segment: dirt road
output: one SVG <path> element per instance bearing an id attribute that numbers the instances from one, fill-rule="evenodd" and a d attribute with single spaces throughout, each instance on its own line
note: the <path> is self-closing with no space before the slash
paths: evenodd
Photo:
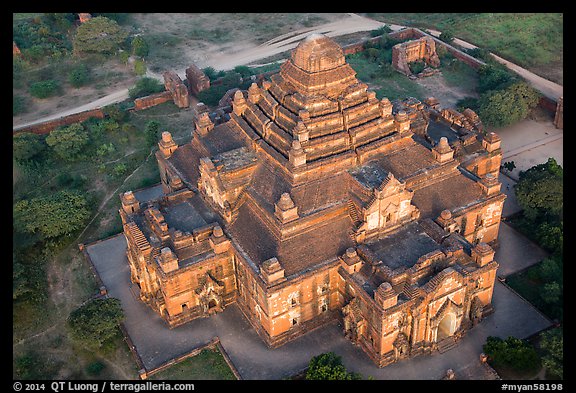
<path id="1" fill-rule="evenodd" d="M 374 30 L 384 25 L 384 23 L 349 12 L 347 18 L 314 27 L 306 28 L 295 31 L 279 36 L 260 45 L 234 52 L 224 51 L 217 54 L 206 60 L 206 66 L 211 66 L 218 70 L 228 70 L 240 65 L 245 65 L 260 59 L 266 58 L 295 48 L 302 39 L 313 33 L 320 33 L 333 37 L 357 32 Z M 128 98 L 128 89 L 123 89 L 84 105 L 66 110 L 25 124 L 12 125 L 14 130 L 83 111 L 96 108 L 123 101 Z M 534 87 L 550 98 L 556 99 L 563 95 L 563 87 L 499 57 L 492 55 L 498 60 L 530 82 Z M 474 48 L 476 46 L 456 38 L 453 42 L 466 48 Z M 148 71 L 146 75 L 163 81 L 161 74 Z M 394 32 L 406 26 L 388 24 Z M 185 79 L 185 69 L 176 70 L 181 78 Z M 439 36 L 439 31 L 430 30 L 432 35 Z"/>

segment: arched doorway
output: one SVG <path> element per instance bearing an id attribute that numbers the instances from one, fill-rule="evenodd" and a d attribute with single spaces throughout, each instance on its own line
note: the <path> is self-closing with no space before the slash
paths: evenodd
<path id="1" fill-rule="evenodd" d="M 455 314 L 451 313 L 447 313 L 444 317 L 440 322 L 438 326 L 437 337 L 437 342 L 445 338 L 453 335 L 456 329 L 456 318 Z"/>
<path id="2" fill-rule="evenodd" d="M 208 303 L 208 309 L 210 310 L 216 307 L 217 305 L 217 301 L 215 299 L 211 299 Z"/>

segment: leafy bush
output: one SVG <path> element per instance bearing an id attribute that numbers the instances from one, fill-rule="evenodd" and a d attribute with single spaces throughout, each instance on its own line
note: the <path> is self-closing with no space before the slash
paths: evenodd
<path id="1" fill-rule="evenodd" d="M 81 123 L 76 123 L 67 127 L 63 127 L 53 130 L 46 138 L 46 143 L 53 148 L 57 155 L 66 160 L 74 160 L 88 143 L 89 139 L 88 134 Z"/>
<path id="2" fill-rule="evenodd" d="M 116 150 L 113 143 L 111 142 L 108 144 L 103 144 L 97 149 L 96 154 L 101 157 L 104 156 L 108 155 L 115 152 Z"/>
<path id="3" fill-rule="evenodd" d="M 147 68 L 146 63 L 141 59 L 135 59 L 134 62 L 134 66 L 133 64 L 135 74 L 139 76 L 142 76 L 146 74 Z"/>
<path id="4" fill-rule="evenodd" d="M 382 49 L 387 50 L 385 49 L 390 49 L 395 45 L 401 42 L 402 42 L 402 40 L 391 37 L 389 35 L 385 34 L 380 39 L 378 43 L 378 46 Z"/>
<path id="5" fill-rule="evenodd" d="M 73 67 L 68 74 L 68 80 L 71 85 L 76 88 L 81 87 L 89 83 L 91 79 L 91 75 L 90 70 L 85 64 L 80 63 Z"/>
<path id="6" fill-rule="evenodd" d="M 442 41 L 447 43 L 450 44 L 454 41 L 454 35 L 452 31 L 450 30 L 444 30 L 440 35 L 438 38 Z"/>
<path id="7" fill-rule="evenodd" d="M 160 128 L 161 124 L 158 121 L 154 120 L 153 120 L 146 122 L 144 134 L 145 133 L 146 140 L 149 146 L 154 146 L 159 141 L 160 137 Z"/>
<path id="8" fill-rule="evenodd" d="M 417 60 L 417 61 L 410 62 L 408 65 L 413 74 L 418 74 L 422 72 L 425 68 L 426 67 L 426 63 L 425 62 L 421 60 Z"/>
<path id="9" fill-rule="evenodd" d="M 107 298 L 105 299 L 94 299 L 89 301 L 70 313 L 67 321 L 72 337 L 87 347 L 94 350 L 100 349 L 106 344 L 118 336 L 119 332 L 118 324 L 123 320 L 124 316 L 120 301 L 114 298 Z"/>
<path id="10" fill-rule="evenodd" d="M 13 136 L 13 158 L 20 162 L 28 160 L 34 158 L 46 148 L 46 144 L 43 136 L 31 133 L 22 132 Z"/>
<path id="11" fill-rule="evenodd" d="M 525 82 L 517 82 L 502 90 L 490 91 L 480 96 L 479 116 L 486 125 L 493 127 L 503 127 L 517 122 L 526 118 L 532 109 L 538 105 L 540 94 Z"/>
<path id="12" fill-rule="evenodd" d="M 512 369 L 516 371 L 523 372 L 536 371 L 540 366 L 540 360 L 536 351 L 533 346 L 526 341 L 511 336 L 504 340 L 498 337 L 489 336 L 486 342 L 483 346 L 483 351 L 489 358 L 490 364 L 496 368 L 504 367 Z"/>
<path id="13" fill-rule="evenodd" d="M 60 86 L 56 80 L 44 80 L 46 81 L 33 82 L 30 86 L 29 91 L 32 96 L 43 99 L 59 94 Z"/>
<path id="14" fill-rule="evenodd" d="M 493 90 L 500 90 L 504 89 L 516 81 L 518 80 L 512 73 L 503 66 L 499 65 L 487 65 L 485 66 L 481 66 L 478 72 L 479 78 L 478 89 L 477 89 L 480 94 Z"/>
<path id="15" fill-rule="evenodd" d="M 91 376 L 95 376 L 100 375 L 100 373 L 106 368 L 105 364 L 100 361 L 96 361 L 89 363 L 86 367 L 86 373 Z"/>
<path id="16" fill-rule="evenodd" d="M 131 41 L 132 54 L 139 57 L 144 57 L 148 56 L 149 51 L 149 47 L 148 44 L 145 39 L 141 36 L 136 36 L 138 37 L 133 38 L 132 43 Z"/>
<path id="17" fill-rule="evenodd" d="M 541 340 L 540 345 L 545 353 L 542 358 L 542 363 L 552 378 L 556 378 L 563 379 L 563 328 L 557 328 L 546 331 L 541 334 Z"/>
<path id="18" fill-rule="evenodd" d="M 13 208 L 14 216 L 14 229 L 22 233 L 39 234 L 42 239 L 53 238 L 63 235 L 69 234 L 81 228 L 90 216 L 90 211 L 85 197 L 80 193 L 76 191 L 63 190 L 58 192 L 30 199 L 21 200 L 16 203 Z"/>
<path id="19" fill-rule="evenodd" d="M 213 67 L 210 66 L 203 69 L 202 70 L 204 73 L 209 79 L 212 82 L 217 79 L 225 75 L 225 72 L 221 70 L 220 71 L 216 71 Z"/>
<path id="20" fill-rule="evenodd" d="M 465 97 L 456 102 L 456 108 L 459 112 L 463 112 L 466 108 L 471 108 L 474 112 L 478 112 L 479 108 L 479 102 L 478 98 L 472 97 Z"/>
<path id="21" fill-rule="evenodd" d="M 559 221 L 562 215 L 563 209 L 563 170 L 562 166 L 558 165 L 554 158 L 549 158 L 546 163 L 537 165 L 527 170 L 520 173 L 518 182 L 514 187 L 518 202 L 523 209 L 525 217 L 534 222 L 550 222 Z"/>
<path id="22" fill-rule="evenodd" d="M 165 89 L 164 85 L 156 79 L 147 77 L 142 77 L 137 81 L 133 87 L 129 89 L 129 98 L 133 99 L 146 96 L 152 94 L 164 91 Z"/>
<path id="23" fill-rule="evenodd" d="M 17 96 L 13 96 L 13 116 L 19 115 L 19 114 L 27 112 L 27 101 L 25 97 L 20 96 L 16 95 Z"/>
<path id="24" fill-rule="evenodd" d="M 486 62 L 492 59 L 492 58 L 488 49 L 483 48 L 475 47 L 477 48 L 473 48 L 465 49 L 465 52 L 471 56 L 484 61 Z"/>
<path id="25" fill-rule="evenodd" d="M 113 104 L 103 107 L 102 109 L 105 115 L 106 116 L 113 120 L 117 122 L 123 122 L 128 116 L 127 112 L 122 108 L 121 108 L 119 104 Z"/>
<path id="26" fill-rule="evenodd" d="M 308 369 L 306 373 L 306 380 L 357 380 L 361 378 L 359 374 L 355 373 L 349 373 L 341 362 L 341 357 L 332 352 L 328 352 L 314 357 L 310 360 Z"/>
<path id="27" fill-rule="evenodd" d="M 122 163 L 118 163 L 120 164 L 116 164 L 112 169 L 111 175 L 115 178 L 119 178 L 125 174 L 126 174 L 127 170 L 127 168 L 126 164 Z"/>
<path id="28" fill-rule="evenodd" d="M 371 37 L 375 37 L 386 34 L 392 32 L 392 29 L 386 24 L 379 28 L 371 31 L 370 32 Z"/>

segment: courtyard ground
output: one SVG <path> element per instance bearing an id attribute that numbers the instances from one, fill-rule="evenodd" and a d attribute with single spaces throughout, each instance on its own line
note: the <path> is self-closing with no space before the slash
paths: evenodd
<path id="1" fill-rule="evenodd" d="M 214 336 L 218 337 L 243 379 L 281 379 L 297 373 L 306 367 L 311 357 L 326 352 L 332 351 L 342 356 L 343 362 L 349 370 L 361 373 L 366 379 L 369 375 L 376 379 L 419 379 L 432 380 L 442 378 L 448 368 L 452 368 L 460 379 L 479 379 L 484 375 L 478 359 L 487 336 L 497 336 L 505 338 L 511 335 L 518 337 L 527 337 L 553 325 L 550 321 L 525 300 L 499 282 L 495 284 L 493 304 L 496 311 L 468 333 L 455 349 L 441 354 L 437 352 L 430 356 L 423 356 L 393 364 L 381 369 L 377 368 L 366 355 L 343 336 L 342 327 L 335 322 L 311 332 L 277 349 L 269 349 L 252 328 L 236 305 L 229 306 L 224 311 L 209 318 L 198 319 L 174 329 L 169 329 L 163 319 L 138 299 L 137 286 L 131 285 L 129 267 L 125 256 L 126 242 L 123 234 L 85 247 L 110 296 L 120 298 L 126 317 L 125 325 L 146 368 L 152 369 L 178 355 L 185 353 L 210 341 Z M 538 262 L 543 257 L 536 245 L 503 223 L 500 235 L 501 246 L 496 255 L 502 275 L 506 275 Z"/>

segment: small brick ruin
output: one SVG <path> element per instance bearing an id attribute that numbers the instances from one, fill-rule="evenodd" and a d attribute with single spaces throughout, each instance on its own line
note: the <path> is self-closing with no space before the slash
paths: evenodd
<path id="1" fill-rule="evenodd" d="M 395 69 L 408 76 L 412 76 L 413 74 L 409 67 L 409 63 L 420 60 L 423 60 L 429 67 L 440 67 L 440 61 L 436 51 L 436 45 L 434 40 L 430 37 L 425 36 L 418 39 L 405 42 L 395 45 L 392 49 L 392 64 Z M 421 76 L 428 76 L 434 73 L 434 70 L 425 70 L 421 74 Z"/>
<path id="2" fill-rule="evenodd" d="M 186 76 L 188 84 L 189 89 L 192 95 L 197 95 L 202 91 L 206 90 L 210 88 L 210 82 L 209 78 L 205 75 L 203 71 L 198 68 L 195 64 L 191 64 L 186 70 Z"/>
<path id="3" fill-rule="evenodd" d="M 164 83 L 166 90 L 170 91 L 175 104 L 180 108 L 185 108 L 189 107 L 190 103 L 189 94 L 188 89 L 176 72 L 172 71 L 165 71 L 163 74 L 164 79 Z"/>
<path id="4" fill-rule="evenodd" d="M 559 97 L 557 103 L 557 104 L 554 121 L 553 123 L 555 127 L 559 129 L 563 129 L 563 97 Z"/>
<path id="5" fill-rule="evenodd" d="M 81 23 L 84 23 L 91 19 L 92 17 L 90 13 L 78 13 L 79 19 Z"/>

